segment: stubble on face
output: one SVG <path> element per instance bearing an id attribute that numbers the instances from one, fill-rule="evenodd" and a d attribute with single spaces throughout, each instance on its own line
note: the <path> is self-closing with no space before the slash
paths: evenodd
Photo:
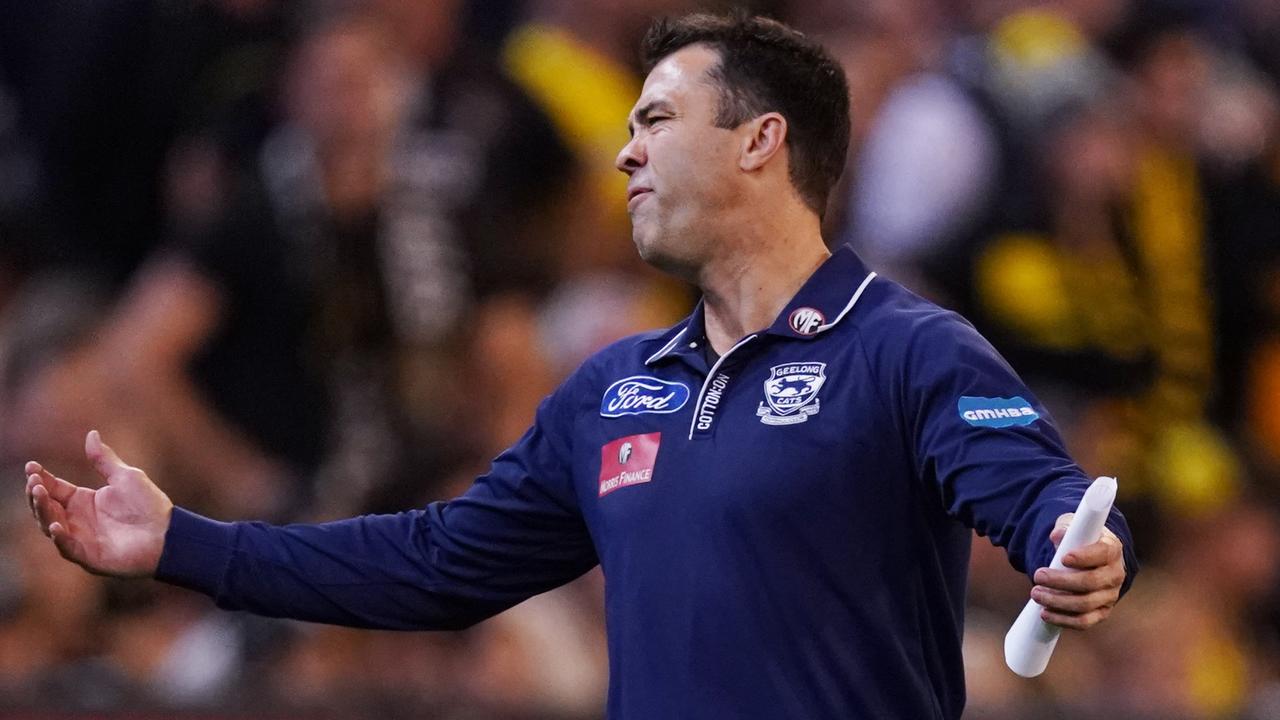
<path id="1" fill-rule="evenodd" d="M 633 239 L 641 259 L 666 273 L 694 282 L 714 251 L 719 237 L 717 218 L 732 201 L 736 142 L 732 131 L 714 126 L 720 90 L 707 72 L 720 62 L 719 53 L 700 44 L 681 49 L 659 62 L 650 73 L 632 116 L 635 133 L 633 156 L 641 158 L 631 173 L 630 187 L 650 187 L 653 191 L 634 199 L 629 205 L 633 228 Z"/>

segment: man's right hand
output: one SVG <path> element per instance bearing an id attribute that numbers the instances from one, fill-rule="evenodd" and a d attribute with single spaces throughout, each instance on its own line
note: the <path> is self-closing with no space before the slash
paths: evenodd
<path id="1" fill-rule="evenodd" d="M 169 498 L 139 469 L 125 464 L 101 439 L 96 429 L 86 436 L 85 453 L 107 484 L 97 490 L 78 486 L 56 477 L 37 462 L 27 462 L 26 499 L 41 529 L 53 542 L 62 556 L 96 574 L 123 577 L 152 577 L 158 566 L 173 506 Z"/>

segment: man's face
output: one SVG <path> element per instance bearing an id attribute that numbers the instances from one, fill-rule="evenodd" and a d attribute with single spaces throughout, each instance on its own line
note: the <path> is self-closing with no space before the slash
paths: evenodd
<path id="1" fill-rule="evenodd" d="M 702 45 L 692 45 L 667 56 L 650 72 L 628 122 L 633 137 L 618 155 L 615 166 L 631 177 L 628 186 L 628 209 L 633 225 L 633 238 L 642 259 L 663 270 L 691 280 L 717 249 L 717 237 L 736 194 L 739 141 L 736 131 L 716 127 L 714 122 L 719 103 L 719 90 L 706 72 L 719 62 L 719 53 Z"/>

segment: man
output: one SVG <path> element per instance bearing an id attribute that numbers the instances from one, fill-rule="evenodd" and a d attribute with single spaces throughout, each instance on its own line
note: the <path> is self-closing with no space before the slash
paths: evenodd
<path id="1" fill-rule="evenodd" d="M 1032 573 L 1047 621 L 1087 629 L 1105 617 L 1137 569 L 1123 516 L 1113 513 L 1105 539 L 1069 554 L 1065 572 L 1045 568 L 1088 481 L 1068 457 L 1044 410 L 1003 361 L 967 323 L 868 271 L 847 248 L 829 255 L 819 234 L 819 217 L 849 141 L 845 76 L 820 48 L 782 25 L 761 19 L 694 16 L 654 25 L 644 44 L 651 70 L 631 117 L 632 136 L 616 163 L 630 178 L 628 195 L 636 245 L 646 261 L 698 284 L 705 298 L 685 323 L 618 342 L 589 360 L 541 404 L 532 429 L 459 499 L 392 516 L 368 516 L 319 526 L 218 523 L 174 507 L 142 471 L 126 465 L 91 432 L 85 450 L 109 484 L 97 491 L 76 487 L 29 463 L 27 493 L 39 523 L 66 557 L 97 573 L 154 577 L 210 594 L 222 607 L 355 626 L 440 629 L 465 627 L 602 564 L 607 584 L 611 718 L 959 718 L 965 697 L 960 646 L 970 526 L 1007 548 L 1013 566 Z"/>

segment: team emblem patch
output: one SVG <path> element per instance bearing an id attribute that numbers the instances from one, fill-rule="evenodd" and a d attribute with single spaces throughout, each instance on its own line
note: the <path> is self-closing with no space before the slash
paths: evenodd
<path id="1" fill-rule="evenodd" d="M 600 410 L 601 416 L 611 418 L 648 413 L 664 414 L 677 412 L 686 404 L 690 396 L 689 388 L 681 383 L 662 380 L 651 376 L 632 376 L 616 381 L 607 388 L 602 398 Z"/>
<path id="2" fill-rule="evenodd" d="M 992 398 L 968 396 L 963 396 L 959 399 L 957 407 L 960 417 L 969 424 L 976 427 L 1002 428 L 1030 425 L 1040 418 L 1038 413 L 1027 400 L 1019 396 L 1008 398 Z"/>
<path id="3" fill-rule="evenodd" d="M 798 362 L 780 365 L 772 367 L 770 377 L 764 382 L 765 402 L 760 403 L 757 413 L 762 423 L 770 425 L 790 425 L 805 422 L 809 416 L 819 413 L 820 405 L 817 395 L 825 381 L 825 363 Z"/>
<path id="4" fill-rule="evenodd" d="M 808 307 L 800 307 L 791 312 L 788 319 L 789 326 L 796 332 L 803 335 L 812 335 L 818 332 L 819 328 L 826 323 L 826 319 L 822 312 L 814 308 Z"/>
<path id="5" fill-rule="evenodd" d="M 661 432 L 627 436 L 616 439 L 602 446 L 598 496 L 601 497 L 621 488 L 651 482 L 657 454 L 660 446 Z"/>

